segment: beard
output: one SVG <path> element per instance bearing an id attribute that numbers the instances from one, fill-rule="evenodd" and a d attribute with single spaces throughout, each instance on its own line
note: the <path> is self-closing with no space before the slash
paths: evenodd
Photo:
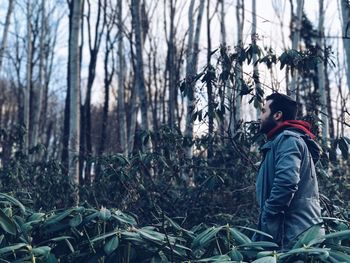
<path id="1" fill-rule="evenodd" d="M 277 126 L 277 123 L 273 118 L 271 114 L 266 120 L 261 122 L 260 127 L 260 128 L 259 132 L 262 133 L 266 134 L 275 127 Z"/>

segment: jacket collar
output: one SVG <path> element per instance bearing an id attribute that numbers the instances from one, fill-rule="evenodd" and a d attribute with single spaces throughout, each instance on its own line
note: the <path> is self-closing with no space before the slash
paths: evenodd
<path id="1" fill-rule="evenodd" d="M 283 131 L 284 129 L 289 128 L 293 128 L 298 130 L 305 134 L 309 135 L 311 139 L 315 139 L 315 135 L 311 133 L 310 129 L 311 127 L 310 123 L 304 121 L 296 120 L 289 120 L 281 123 L 268 132 L 267 135 L 268 140 L 270 140 L 276 135 Z"/>

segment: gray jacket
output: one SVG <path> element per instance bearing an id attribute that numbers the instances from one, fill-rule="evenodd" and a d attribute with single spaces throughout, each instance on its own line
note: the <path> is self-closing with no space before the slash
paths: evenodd
<path id="1" fill-rule="evenodd" d="M 290 129 L 286 129 L 262 146 L 261 150 L 264 157 L 257 176 L 256 187 L 257 200 L 260 207 L 260 212 L 258 225 L 258 229 L 269 234 L 273 237 L 273 241 L 285 248 L 291 246 L 297 236 L 313 225 L 322 222 L 318 187 L 314 163 L 319 159 L 320 153 L 320 148 L 315 141 L 301 131 Z M 254 240 L 269 240 L 264 235 L 257 235 Z"/>

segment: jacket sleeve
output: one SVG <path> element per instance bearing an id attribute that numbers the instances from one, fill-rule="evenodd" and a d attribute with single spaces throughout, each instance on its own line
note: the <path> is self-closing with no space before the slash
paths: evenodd
<path id="1" fill-rule="evenodd" d="M 275 153 L 275 160 L 274 179 L 269 197 L 265 202 L 261 216 L 261 230 L 273 236 L 274 241 L 280 241 L 281 235 L 281 229 L 284 219 L 284 213 L 292 201 L 294 195 L 298 188 L 298 183 L 300 180 L 300 170 L 302 154 L 302 147 L 297 137 L 293 136 L 283 136 L 279 142 L 277 142 Z"/>

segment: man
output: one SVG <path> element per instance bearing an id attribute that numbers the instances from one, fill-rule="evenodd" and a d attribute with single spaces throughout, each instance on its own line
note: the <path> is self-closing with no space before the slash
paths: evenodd
<path id="1" fill-rule="evenodd" d="M 320 158 L 320 148 L 314 140 L 314 136 L 310 131 L 310 123 L 295 120 L 297 111 L 297 103 L 287 95 L 275 93 L 267 97 L 260 116 L 260 131 L 267 135 L 268 141 L 260 148 L 264 156 L 257 175 L 256 188 L 257 200 L 260 207 L 260 212 L 258 225 L 258 229 L 272 236 L 274 241 L 283 248 L 288 248 L 292 246 L 297 236 L 315 224 L 322 222 L 320 209 L 318 185 L 315 170 L 315 162 Z M 255 235 L 254 240 L 270 240 L 265 235 Z"/>

